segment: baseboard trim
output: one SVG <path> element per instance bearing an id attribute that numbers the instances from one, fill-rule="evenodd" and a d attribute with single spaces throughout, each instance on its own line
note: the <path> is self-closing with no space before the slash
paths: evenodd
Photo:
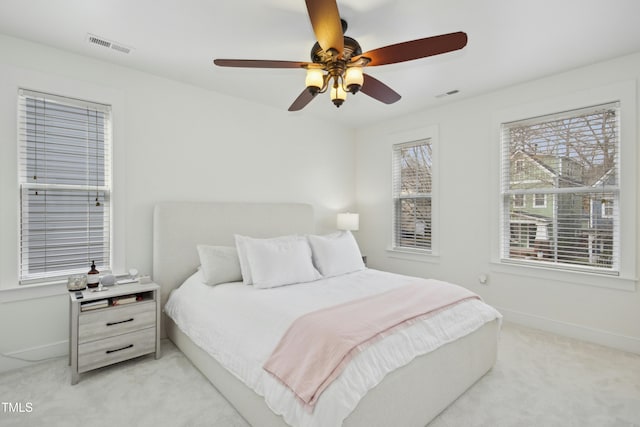
<path id="1" fill-rule="evenodd" d="M 525 326 L 581 340 L 590 342 L 625 351 L 640 354 L 640 339 L 638 338 L 621 335 L 576 324 L 569 323 L 504 308 L 497 307 L 495 308 L 503 314 L 505 320 Z"/>
<path id="2" fill-rule="evenodd" d="M 38 363 L 57 358 L 68 356 L 69 346 L 68 340 L 56 342 L 35 347 L 8 352 L 0 353 L 0 373 L 29 366 Z"/>

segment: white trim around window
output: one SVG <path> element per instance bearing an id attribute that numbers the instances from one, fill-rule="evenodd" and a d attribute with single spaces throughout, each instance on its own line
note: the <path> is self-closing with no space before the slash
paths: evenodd
<path id="1" fill-rule="evenodd" d="M 635 290 L 637 281 L 636 259 L 637 255 L 636 241 L 637 229 L 636 219 L 637 213 L 637 194 L 638 190 L 636 170 L 637 154 L 637 132 L 636 81 L 626 81 L 546 100 L 498 111 L 493 115 L 492 180 L 494 190 L 490 196 L 491 204 L 491 260 L 492 270 L 505 273 L 580 284 L 626 290 Z M 569 111 L 612 102 L 619 102 L 620 137 L 620 178 L 620 212 L 619 264 L 616 274 L 605 274 L 600 271 L 588 271 L 588 269 L 575 269 L 515 262 L 504 259 L 501 255 L 501 243 L 504 239 L 501 223 L 504 218 L 501 189 L 502 154 L 501 137 L 501 124 L 539 117 L 561 111 Z"/>
<path id="2" fill-rule="evenodd" d="M 395 200 L 392 187 L 392 192 L 389 205 L 391 222 L 389 225 L 387 255 L 391 258 L 398 258 L 412 261 L 427 262 L 438 262 L 439 256 L 439 246 L 440 232 L 439 227 L 438 172 L 439 168 L 438 161 L 439 143 L 438 139 L 439 135 L 437 124 L 411 130 L 390 134 L 387 139 L 389 146 L 389 157 L 392 164 L 391 170 L 393 171 L 393 152 L 394 148 L 401 144 L 414 143 L 420 141 L 428 141 L 431 148 L 431 191 L 430 195 L 431 207 L 431 234 L 430 249 L 411 248 L 399 247 L 395 244 Z"/>
<path id="3" fill-rule="evenodd" d="M 88 266 L 94 261 L 101 271 L 112 271 L 112 215 L 111 211 L 112 185 L 112 135 L 111 106 L 47 93 L 20 89 L 18 95 L 18 120 L 19 170 L 21 225 L 19 280 L 21 284 L 42 283 L 64 279 L 71 274 L 85 273 Z"/>
<path id="4" fill-rule="evenodd" d="M 5 82 L 4 94 L 17 96 L 19 89 L 24 88 L 46 93 L 111 105 L 113 121 L 112 134 L 114 143 L 113 154 L 113 172 L 112 179 L 114 191 L 112 199 L 112 218 L 113 222 L 112 235 L 112 266 L 115 273 L 126 271 L 125 239 L 126 235 L 126 191 L 119 191 L 126 186 L 126 159 L 124 125 L 124 97 L 122 91 L 102 85 L 96 85 L 85 81 L 62 77 L 52 80 L 49 75 L 33 72 L 21 72 L 13 74 L 9 74 Z M 18 175 L 17 119 L 12 119 L 11 123 L 16 128 L 7 134 L 12 135 L 13 147 L 14 156 L 10 156 L 10 161 L 4 162 L 7 181 L 2 189 L 3 201 L 17 207 L 4 212 L 0 232 L 3 236 L 0 249 L 3 256 L 0 262 L 0 302 L 27 300 L 66 293 L 66 279 L 48 281 L 37 284 L 19 285 L 19 260 L 20 240 L 19 227 L 20 218 L 19 205 L 20 201 Z M 17 108 L 17 99 L 10 109 Z M 5 105 L 4 110 L 10 108 Z"/>
<path id="5" fill-rule="evenodd" d="M 547 195 L 545 194 L 535 193 L 537 194 L 533 194 L 533 208 L 546 208 L 547 206 Z"/>

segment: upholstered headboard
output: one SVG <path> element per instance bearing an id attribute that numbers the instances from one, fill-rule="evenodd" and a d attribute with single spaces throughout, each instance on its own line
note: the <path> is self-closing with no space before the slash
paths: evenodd
<path id="1" fill-rule="evenodd" d="M 199 263 L 197 244 L 205 244 L 235 246 L 234 234 L 241 234 L 256 237 L 274 237 L 279 235 L 313 233 L 315 226 L 313 211 L 311 205 L 294 203 L 234 203 L 212 202 L 166 202 L 157 204 L 154 211 L 153 254 L 153 280 L 161 286 L 161 294 L 163 307 L 171 291 L 197 270 Z"/>

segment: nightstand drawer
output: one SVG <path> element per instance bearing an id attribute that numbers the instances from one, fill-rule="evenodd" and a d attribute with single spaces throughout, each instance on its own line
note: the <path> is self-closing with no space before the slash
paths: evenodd
<path id="1" fill-rule="evenodd" d="M 80 314 L 79 318 L 78 341 L 80 344 L 96 340 L 134 331 L 155 325 L 156 317 L 156 304 L 154 300 L 147 302 L 143 302 L 133 303 L 129 305 Z"/>
<path id="2" fill-rule="evenodd" d="M 151 353 L 156 351 L 156 332 L 155 327 L 149 328 L 97 341 L 89 342 L 78 346 L 78 372 L 84 372 L 146 354 Z"/>

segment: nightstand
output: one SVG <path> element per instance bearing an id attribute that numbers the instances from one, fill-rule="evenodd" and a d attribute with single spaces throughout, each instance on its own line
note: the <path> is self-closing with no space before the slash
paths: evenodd
<path id="1" fill-rule="evenodd" d="M 83 298 L 76 298 L 76 292 L 69 292 L 70 304 L 69 364 L 71 368 L 71 385 L 75 384 L 80 380 L 78 374 L 147 354 L 154 353 L 157 360 L 160 356 L 160 288 L 156 283 L 132 284 L 114 285 L 101 292 L 94 292 L 90 289 L 82 290 Z"/>

